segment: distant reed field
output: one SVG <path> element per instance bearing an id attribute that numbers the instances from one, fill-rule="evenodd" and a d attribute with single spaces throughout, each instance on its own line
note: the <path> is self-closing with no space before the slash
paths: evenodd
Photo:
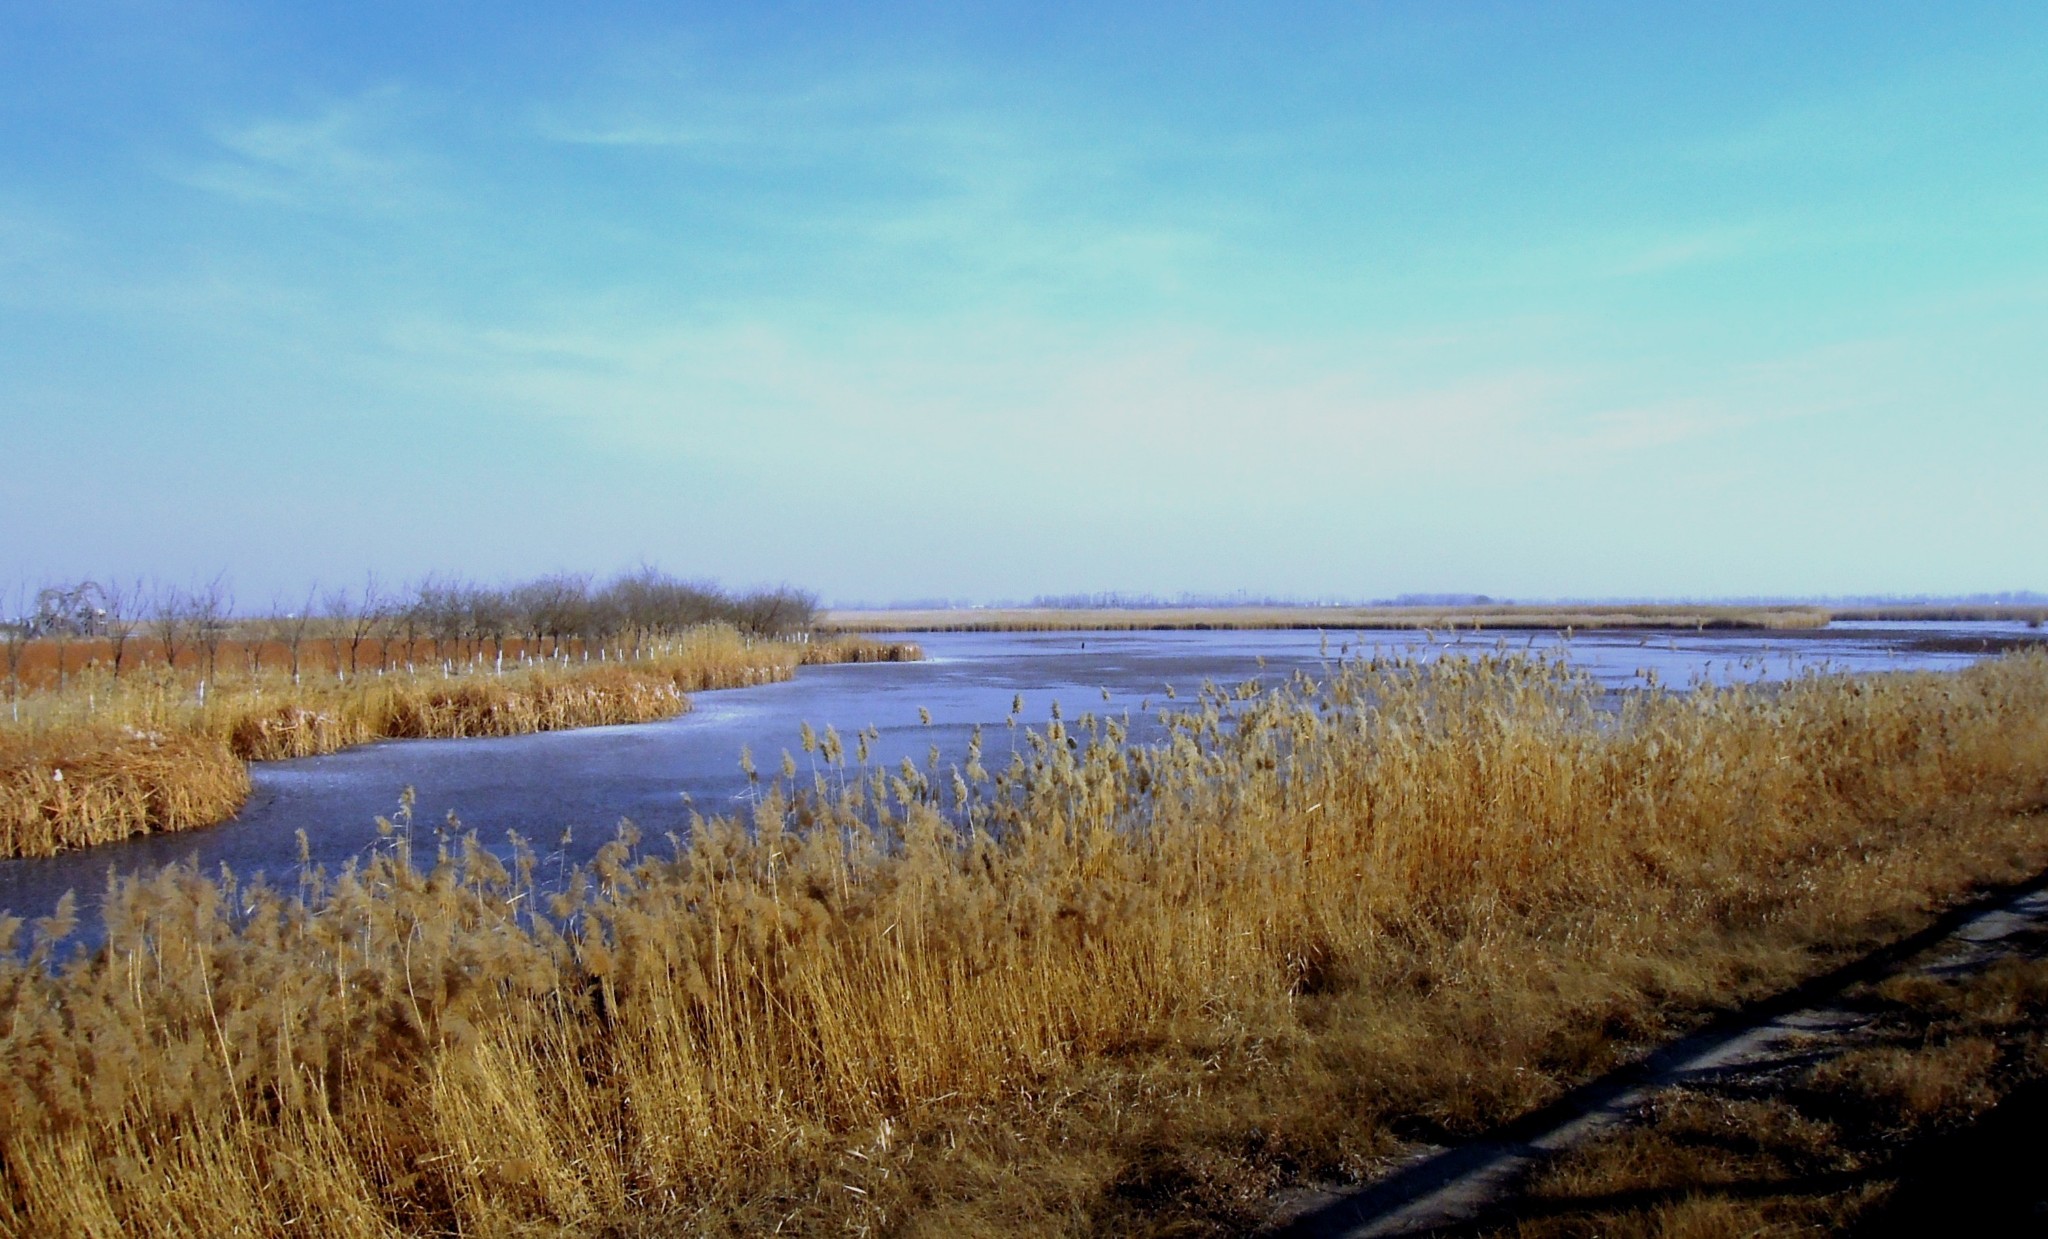
<path id="1" fill-rule="evenodd" d="M 206 826 L 232 816 L 249 793 L 246 762 L 316 755 L 380 739 L 493 736 L 662 719 L 688 710 L 688 693 L 786 680 L 800 664 L 915 658 L 915 647 L 850 638 L 803 642 L 755 637 L 724 625 L 709 625 L 666 636 L 637 637 L 597 651 L 474 645 L 460 657 L 417 661 L 426 652 L 391 642 L 322 660 L 312 648 L 288 661 L 281 647 L 224 643 L 210 660 L 150 661 L 145 646 L 120 675 L 85 642 L 75 643 L 70 670 L 14 697 L 0 717 L 0 856 L 38 856 L 149 832 Z"/>
<path id="2" fill-rule="evenodd" d="M 1829 610 L 1833 618 L 1854 621 L 1905 622 L 1991 622 L 2022 623 L 2037 629 L 2048 623 L 2048 607 L 2017 603 L 1969 605 L 1931 604 L 1903 604 L 1876 606 L 1835 607 Z"/>
<path id="3" fill-rule="evenodd" d="M 271 888 L 171 871 L 110 890 L 104 948 L 63 957 L 64 915 L 30 928 L 0 973 L 0 1231 L 52 1235 L 710 1233 L 1131 1233 L 1190 1217 L 1249 1230 L 1269 1189 L 1292 1178 L 1364 1173 L 1405 1134 L 1446 1138 L 1538 1103 L 1703 1009 L 1777 984 L 1908 925 L 1972 886 L 2048 865 L 2048 656 L 2030 652 L 1961 670 L 1632 693 L 1620 705 L 1563 662 L 1512 656 L 1351 663 L 1327 685 L 1209 690 L 1154 747 L 1130 744 L 1122 719 L 1055 718 L 1041 728 L 992 728 L 960 769 L 870 764 L 867 734 L 805 733 L 746 821 L 702 822 L 687 840 L 641 852 L 629 831 L 550 893 L 536 844 L 497 852 L 395 816 L 374 861 Z"/>
<path id="4" fill-rule="evenodd" d="M 1825 627 L 1829 613 L 1814 607 L 1666 606 L 1594 606 L 1574 608 L 1502 605 L 1446 607 L 1246 606 L 1222 607 L 1037 607 L 910 610 L 826 611 L 817 622 L 821 632 L 961 631 L 1198 630 L 1243 629 L 1487 630 L 1718 629 L 1792 630 Z"/>

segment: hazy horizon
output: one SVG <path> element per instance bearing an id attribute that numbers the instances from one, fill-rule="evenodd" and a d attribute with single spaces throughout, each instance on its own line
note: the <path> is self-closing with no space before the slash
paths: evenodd
<path id="1" fill-rule="evenodd" d="M 1018 599 L 1070 593 L 1370 598 L 1470 591 L 1520 599 L 1947 596 L 2043 589 L 2048 369 L 2048 8 L 1984 4 L 1671 7 L 1388 3 L 1239 8 L 603 5 L 511 21 L 498 7 L 24 2 L 0 12 L 0 586 L 91 576 L 187 581 L 227 571 L 246 605 L 305 586 L 454 573 L 482 580 L 652 565 L 741 588 L 787 582 L 831 599 Z"/>
<path id="2" fill-rule="evenodd" d="M 1931 595 L 1917 594 L 1718 596 L 1539 596 L 1509 597 L 1474 593 L 1404 594 L 1373 598 L 1324 595 L 1250 596 L 1244 594 L 1108 596 L 1085 599 L 1061 595 L 982 599 L 958 598 L 826 599 L 820 604 L 827 610 L 932 610 L 974 608 L 1001 609 L 1059 608 L 1082 609 L 1148 608 L 1273 607 L 1585 606 L 1673 605 L 1759 606 L 2007 606 L 2030 607 L 2048 604 L 2048 593 L 2020 590 Z"/>

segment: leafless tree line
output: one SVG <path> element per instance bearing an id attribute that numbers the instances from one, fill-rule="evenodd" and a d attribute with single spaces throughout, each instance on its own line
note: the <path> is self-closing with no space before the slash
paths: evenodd
<path id="1" fill-rule="evenodd" d="M 174 664 L 180 652 L 197 651 L 205 676 L 212 678 L 220 650 L 235 624 L 233 596 L 221 575 L 209 581 L 192 587 L 149 586 L 140 581 L 82 581 L 36 587 L 16 587 L 11 597 L 0 593 L 0 640 L 12 693 L 20 695 L 22 666 L 31 642 L 44 641 L 54 648 L 56 674 L 60 685 L 74 669 L 71 646 L 79 641 L 93 641 L 116 677 L 131 663 L 138 633 L 146 632 L 157 640 L 166 662 Z"/>
<path id="2" fill-rule="evenodd" d="M 193 664 L 209 679 L 217 672 L 221 650 L 237 641 L 253 673 L 268 650 L 279 652 L 295 681 L 302 674 L 307 650 L 324 648 L 329 668 L 351 676 L 430 652 L 435 662 L 503 658 L 507 643 L 518 641 L 530 656 L 637 656 L 645 643 L 709 623 L 725 623 L 761 637 L 786 637 L 809 631 L 817 613 L 816 596 L 787 587 L 739 594 L 643 568 L 602 582 L 586 574 L 558 574 L 501 586 L 435 576 L 395 590 L 369 576 L 360 588 L 308 589 L 303 595 L 277 596 L 261 612 L 240 613 L 224 577 L 186 587 L 88 580 L 0 594 L 0 644 L 15 691 L 28 644 L 41 640 L 55 645 L 59 681 L 70 668 L 70 645 L 88 640 L 117 677 L 133 661 L 140 636 L 170 665 Z"/>

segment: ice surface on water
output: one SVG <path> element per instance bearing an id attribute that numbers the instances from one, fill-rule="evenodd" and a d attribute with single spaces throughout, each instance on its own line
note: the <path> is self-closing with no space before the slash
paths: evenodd
<path id="1" fill-rule="evenodd" d="M 208 872 L 226 864 L 246 879 L 262 871 L 289 883 L 296 862 L 296 830 L 307 831 L 312 859 L 332 872 L 376 842 L 375 816 L 394 812 L 403 787 L 416 788 L 418 829 L 430 831 L 451 812 L 489 843 L 516 829 L 544 854 L 560 849 L 567 864 L 585 858 L 629 817 L 650 841 L 687 830 L 692 809 L 710 815 L 745 808 L 750 787 L 737 762 L 744 745 L 764 772 L 776 772 L 786 748 L 805 777 L 812 766 L 798 745 L 800 724 L 837 727 L 852 754 L 855 732 L 871 726 L 881 731 L 869 763 L 894 767 L 907 755 L 922 768 L 934 743 L 945 766 L 962 760 L 974 724 L 984 726 L 986 764 L 998 768 L 1025 726 L 1042 728 L 1056 700 L 1065 716 L 1143 714 L 1168 706 L 1167 685 L 1187 704 L 1205 681 L 1280 683 L 1297 670 L 1320 677 L 1340 656 L 1478 654 L 1502 649 L 1564 655 L 1613 689 L 1640 685 L 1646 669 L 1666 685 L 1784 677 L 1816 666 L 1856 672 L 1965 666 L 1970 654 L 1914 652 L 1909 643 L 1928 636 L 2017 635 L 2021 624 L 1857 624 L 1804 633 L 1707 632 L 1511 633 L 1224 631 L 917 635 L 927 662 L 806 668 L 790 683 L 696 695 L 694 712 L 667 722 L 504 738 L 388 742 L 323 757 L 257 765 L 252 800 L 235 820 L 207 830 L 137 839 L 53 858 L 0 861 L 0 907 L 22 916 L 44 916 L 67 888 L 94 904 L 111 868 L 126 874 L 189 858 Z M 1004 725 L 1017 696 L 1025 703 L 1017 732 Z"/>

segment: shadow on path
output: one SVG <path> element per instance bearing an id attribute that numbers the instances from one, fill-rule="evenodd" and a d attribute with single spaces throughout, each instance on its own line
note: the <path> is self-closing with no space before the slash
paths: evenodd
<path id="1" fill-rule="evenodd" d="M 1946 1233 L 1973 1236 L 2048 1236 L 2048 1080 L 2039 1080 L 2020 1086 L 1968 1130 L 1923 1142 L 1906 1152 L 1888 1170 L 1899 1182 L 1890 1199 L 1852 1232 L 1862 1239 L 1874 1239 Z"/>
<path id="2" fill-rule="evenodd" d="M 1998 889 L 1946 913 L 1924 929 L 1788 990 L 1720 1017 L 1707 1027 L 1576 1089 L 1472 1142 L 1425 1158 L 1360 1189 L 1320 1201 L 1265 1233 L 1290 1239 L 1366 1239 L 1377 1236 L 1461 1233 L 1490 1214 L 1497 1225 L 1500 1206 L 1539 1162 L 1628 1117 L 1651 1090 L 1758 1060 L 1795 1035 L 1838 1031 L 1854 1021 L 1854 1015 L 1827 1006 L 1852 986 L 1881 980 L 1916 958 L 1947 945 L 1940 967 L 1966 967 L 1989 961 L 2005 938 L 2048 921 L 2048 872 L 2020 884 Z M 1880 1230 L 1873 1234 L 1926 1233 L 1927 1218 L 1955 1219 L 1952 1160 L 1898 1172 L 1906 1177 L 1897 1204 L 1902 1230 Z M 2011 1148 L 2025 1170 L 2016 1177 L 2021 1184 L 2046 1179 L 2039 1132 Z M 1828 1185 L 1805 1189 L 1791 1182 L 1757 1186 L 1754 1192 L 1785 1194 L 1838 1190 L 1849 1183 L 1828 1175 Z M 2032 1111 L 2023 1104 L 2009 1124 L 2047 1117 L 2039 1108 L 2047 1098 L 2032 1090 Z M 1549 1212 L 1585 1212 L 1600 1206 L 1585 1200 L 1561 1205 L 1528 1205 Z M 1998 1178 L 1980 1155 L 1969 1172 L 1987 1180 Z M 2027 1234 L 2048 1234 L 2048 1222 L 2037 1219 Z M 1980 1129 L 2007 1110 L 2010 1102 L 1986 1118 Z M 1926 1156 L 1950 1156 L 1941 1148 Z"/>

